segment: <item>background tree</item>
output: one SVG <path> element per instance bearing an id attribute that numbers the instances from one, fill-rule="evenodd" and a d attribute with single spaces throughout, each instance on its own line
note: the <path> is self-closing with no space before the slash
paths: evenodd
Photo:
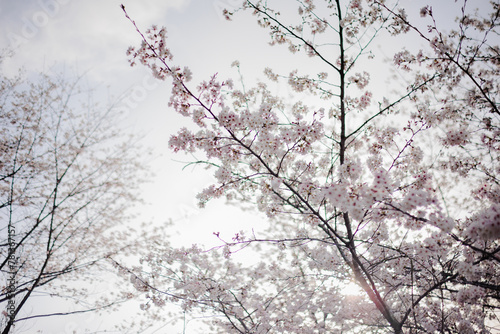
<path id="1" fill-rule="evenodd" d="M 252 203 L 270 219 L 267 232 L 238 233 L 232 240 L 224 240 L 219 250 L 205 251 L 196 246 L 176 250 L 168 245 L 151 245 L 150 255 L 144 259 L 142 270 L 125 270 L 138 290 L 147 292 L 145 308 L 179 300 L 185 312 L 199 311 L 214 315 L 209 323 L 214 331 L 236 333 L 493 333 L 499 329 L 500 197 L 499 177 L 498 46 L 499 3 L 494 1 L 476 10 L 466 2 L 449 5 L 448 11 L 457 11 L 457 21 L 440 26 L 441 19 L 430 6 L 415 8 L 396 1 L 358 0 L 296 1 L 297 14 L 289 12 L 290 4 L 277 1 L 244 1 L 241 10 L 251 11 L 261 26 L 269 30 L 272 44 L 288 46 L 304 74 L 295 69 L 285 76 L 266 68 L 267 83 L 258 83 L 254 88 L 236 87 L 232 80 L 219 80 L 216 75 L 192 88 L 190 70 L 172 64 L 172 54 L 167 47 L 165 27 L 147 29 L 140 47 L 127 50 L 133 66 L 137 61 L 149 67 L 158 79 L 172 78 L 171 108 L 192 120 L 199 130 L 184 128 L 169 141 L 172 150 L 205 155 L 193 162 L 215 168 L 216 183 L 199 194 L 200 205 L 223 196 L 235 203 Z M 382 66 L 372 42 L 378 40 L 403 44 L 403 49 L 395 50 L 393 68 L 404 84 L 391 78 L 390 90 L 379 89 L 389 77 L 369 75 Z M 293 98 L 273 95 L 273 84 L 286 81 L 295 94 Z M 239 261 L 242 248 L 260 261 Z M 353 281 L 360 288 L 360 294 L 346 291 Z M 300 50 L 310 56 L 310 67 L 302 60 Z M 227 19 L 235 14 L 225 10 Z"/>
<path id="2" fill-rule="evenodd" d="M 81 83 L 81 78 L 69 82 L 58 76 L 42 75 L 33 79 L 0 77 L 0 219 L 1 225 L 0 268 L 2 275 L 2 287 L 0 299 L 3 308 L 2 333 L 10 333 L 15 325 L 37 317 L 74 314 L 102 310 L 118 304 L 132 296 L 113 287 L 104 285 L 113 271 L 114 261 L 132 253 L 136 255 L 143 236 L 125 225 L 131 216 L 130 208 L 139 201 L 137 194 L 138 184 L 145 175 L 136 138 L 120 134 L 116 125 L 120 115 L 111 107 L 106 109 L 94 103 L 88 90 Z M 23 311 L 30 300 L 47 296 L 75 302 L 75 310 L 64 309 L 60 312 L 35 314 Z M 100 285 L 105 288 L 104 292 L 94 289 Z M 60 299 L 48 299 L 54 304 Z"/>

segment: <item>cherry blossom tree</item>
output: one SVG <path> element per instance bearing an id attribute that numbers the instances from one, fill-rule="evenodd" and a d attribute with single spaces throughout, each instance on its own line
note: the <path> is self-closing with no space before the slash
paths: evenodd
<path id="1" fill-rule="evenodd" d="M 0 265 L 2 280 L 0 299 L 2 306 L 2 333 L 12 332 L 14 327 L 30 319 L 49 316 L 75 314 L 108 309 L 131 297 L 112 287 L 103 285 L 115 271 L 113 262 L 130 253 L 139 254 L 138 247 L 143 241 L 141 234 L 123 227 L 130 217 L 129 208 L 139 201 L 136 194 L 138 183 L 144 175 L 136 138 L 121 135 L 115 125 L 118 115 L 113 107 L 106 109 L 94 104 L 80 79 L 69 81 L 60 76 L 42 75 L 28 81 L 21 76 L 14 78 L 2 76 L 0 80 L 0 211 L 1 232 Z M 59 300 L 74 301 L 75 307 L 71 310 L 64 308 L 61 312 L 33 314 L 30 307 L 25 311 L 27 304 L 34 298 L 57 304 Z M 100 284 L 107 289 L 104 293 L 93 289 Z"/>
<path id="2" fill-rule="evenodd" d="M 193 86 L 191 70 L 173 64 L 165 28 L 152 27 L 144 33 L 136 26 L 143 40 L 141 46 L 127 50 L 132 65 L 139 63 L 150 68 L 156 79 L 173 81 L 169 108 L 192 120 L 193 127 L 183 128 L 169 140 L 172 150 L 204 156 L 194 162 L 214 169 L 215 183 L 197 195 L 201 206 L 213 199 L 225 197 L 229 202 L 253 206 L 268 216 L 268 231 L 252 231 L 252 226 L 228 240 L 217 233 L 222 246 L 207 251 L 197 246 L 175 249 L 167 243 L 152 245 L 140 268 L 123 270 L 147 300 L 142 307 L 161 313 L 166 302 L 179 302 L 186 313 L 211 315 L 207 322 L 213 332 L 242 333 L 493 333 L 500 330 L 500 243 L 500 173 L 499 46 L 500 3 L 471 3 L 466 0 L 450 3 L 445 14 L 434 12 L 435 1 L 416 9 L 410 2 L 384 0 L 300 0 L 291 2 L 243 0 L 241 8 L 223 13 L 229 20 L 250 11 L 259 25 L 270 32 L 271 45 L 285 45 L 291 53 L 290 64 L 300 63 L 300 68 L 279 74 L 267 67 L 264 72 L 267 79 L 252 87 L 215 76 Z M 390 64 L 384 64 L 374 44 L 379 39 L 394 54 Z M 272 94 L 274 86 L 286 83 L 294 93 L 294 98 Z M 376 76 L 378 68 L 397 74 L 397 78 Z M 457 21 L 440 24 L 455 12 Z M 247 252 L 253 260 L 245 262 L 240 255 Z M 345 288 L 354 285 L 360 289 L 356 294 Z M 389 89 L 383 89 L 390 78 Z"/>

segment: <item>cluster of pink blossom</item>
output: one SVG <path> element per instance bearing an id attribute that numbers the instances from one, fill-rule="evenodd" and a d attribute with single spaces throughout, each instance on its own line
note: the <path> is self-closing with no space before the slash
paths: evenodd
<path id="1" fill-rule="evenodd" d="M 205 189 L 200 193 L 196 196 L 199 202 L 198 202 L 200 207 L 204 207 L 207 202 L 212 199 L 217 198 L 223 195 L 223 189 L 219 187 L 220 188 L 216 188 L 215 185 L 211 185 Z"/>
<path id="2" fill-rule="evenodd" d="M 359 102 L 357 105 L 358 109 L 361 110 L 365 109 L 371 104 L 372 93 L 367 91 L 360 97 L 359 98 Z"/>
<path id="3" fill-rule="evenodd" d="M 348 78 L 349 82 L 356 84 L 356 85 L 360 90 L 364 88 L 368 85 L 370 77 L 368 72 L 364 71 L 363 73 L 357 73 L 353 76 Z"/>
<path id="4" fill-rule="evenodd" d="M 384 170 L 380 169 L 374 173 L 374 177 L 373 184 L 371 188 L 371 192 L 373 193 L 373 197 L 377 199 L 377 200 L 381 200 L 392 192 L 393 184 L 389 177 L 388 173 Z"/>
<path id="5" fill-rule="evenodd" d="M 496 203 L 478 212 L 468 219 L 472 222 L 471 223 L 468 229 L 468 234 L 474 238 L 478 238 L 481 240 L 495 240 L 500 238 L 500 203 Z"/>
<path id="6" fill-rule="evenodd" d="M 500 203 L 500 187 L 492 184 L 481 184 L 477 189 L 473 191 L 473 196 L 479 200 L 488 200 L 492 202 L 493 203 Z"/>
<path id="7" fill-rule="evenodd" d="M 324 189 L 323 192 L 325 198 L 329 200 L 331 204 L 335 207 L 344 207 L 346 201 L 348 197 L 348 192 L 346 186 L 343 184 L 332 184 Z"/>
<path id="8" fill-rule="evenodd" d="M 471 287 L 464 288 L 459 291 L 458 292 L 455 298 L 460 303 L 469 303 L 474 300 L 480 298 L 484 297 L 485 293 L 485 290 L 479 287 L 475 286 L 469 286 Z"/>
<path id="9" fill-rule="evenodd" d="M 214 176 L 216 177 L 217 181 L 221 183 L 222 184 L 226 183 L 231 180 L 231 171 L 224 167 L 220 167 L 215 173 Z"/>
<path id="10" fill-rule="evenodd" d="M 429 196 L 429 192 L 422 189 L 418 189 L 411 187 L 406 193 L 400 205 L 400 207 L 403 211 L 410 212 L 418 208 L 424 208 L 436 203 L 436 198 Z"/>
<path id="11" fill-rule="evenodd" d="M 393 60 L 395 64 L 401 68 L 406 71 L 410 71 L 411 69 L 409 66 L 410 63 L 415 60 L 414 56 L 407 50 L 403 50 L 403 51 L 398 52 L 394 55 Z"/>
<path id="12" fill-rule="evenodd" d="M 194 136 L 187 128 L 183 128 L 178 132 L 177 136 L 172 136 L 169 141 L 169 145 L 172 150 L 177 151 L 194 151 Z"/>
<path id="13" fill-rule="evenodd" d="M 321 20 L 317 18 L 315 18 L 312 23 L 312 28 L 311 33 L 313 34 L 322 33 L 326 31 L 327 25 L 328 24 L 326 20 Z"/>
<path id="14" fill-rule="evenodd" d="M 358 159 L 350 159 L 346 161 L 345 162 L 345 163 L 338 168 L 338 172 L 340 180 L 348 180 L 353 183 L 354 183 L 361 177 L 362 173 L 362 165 L 360 160 Z"/>
<path id="15" fill-rule="evenodd" d="M 305 76 L 298 76 L 297 74 L 298 70 L 294 70 L 294 71 L 290 73 L 288 79 L 288 83 L 293 90 L 297 92 L 304 92 L 305 90 L 314 91 L 317 86 L 314 81 L 310 79 L 307 75 Z"/>
<path id="16" fill-rule="evenodd" d="M 452 129 L 448 131 L 447 131 L 446 135 L 443 139 L 443 143 L 446 145 L 453 146 L 463 145 L 467 144 L 469 140 L 470 134 L 468 130 L 464 128 L 459 128 L 457 129 Z"/>

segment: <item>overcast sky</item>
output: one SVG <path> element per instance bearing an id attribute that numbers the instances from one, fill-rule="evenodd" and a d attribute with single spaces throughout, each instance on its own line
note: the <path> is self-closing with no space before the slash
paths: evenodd
<path id="1" fill-rule="evenodd" d="M 209 182 L 201 170 L 181 172 L 183 164 L 172 160 L 188 160 L 181 155 L 174 155 L 168 151 L 167 140 L 182 125 L 183 119 L 167 108 L 170 89 L 169 82 L 156 82 L 143 66 L 131 68 L 128 64 L 125 52 L 128 47 L 140 44 L 140 38 L 132 25 L 125 17 L 120 7 L 121 2 L 141 29 L 145 30 L 153 24 L 167 27 L 170 48 L 174 54 L 174 64 L 188 65 L 195 74 L 195 79 L 204 79 L 217 72 L 222 76 L 234 76 L 235 72 L 230 65 L 236 58 L 255 66 L 255 59 L 261 59 L 262 46 L 266 47 L 266 32 L 258 27 L 252 18 L 247 16 L 236 24 L 226 21 L 221 14 L 223 7 L 232 8 L 241 0 L 150 0 L 146 1 L 108 0 L 104 1 L 92 0 L 79 1 L 73 0 L 0 0 L 0 47 L 9 48 L 15 52 L 14 56 L 4 60 L 2 71 L 14 75 L 21 66 L 28 72 L 52 71 L 63 71 L 69 76 L 85 73 L 88 86 L 96 89 L 97 98 L 105 103 L 120 100 L 119 107 L 127 112 L 125 123 L 132 130 L 146 135 L 145 144 L 154 147 L 156 156 L 164 154 L 154 160 L 153 167 L 158 176 L 154 183 L 147 185 L 146 199 L 160 209 L 147 210 L 157 220 L 182 219 L 196 211 L 195 194 Z M 211 207 L 203 211 L 203 221 L 210 217 Z M 260 44 L 260 49 L 252 45 L 252 41 Z M 212 228 L 205 231 L 195 228 L 200 233 L 205 233 Z M 248 27 L 255 31 L 249 34 Z M 266 63 L 257 66 L 263 69 Z"/>

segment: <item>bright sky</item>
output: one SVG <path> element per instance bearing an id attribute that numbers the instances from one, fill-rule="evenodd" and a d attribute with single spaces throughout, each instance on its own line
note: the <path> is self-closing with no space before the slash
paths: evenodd
<path id="1" fill-rule="evenodd" d="M 82 1 L 68 0 L 29 0 L 25 1 L 1 1 L 0 7 L 0 47 L 13 47 L 16 55 L 4 61 L 3 73 L 14 74 L 23 66 L 27 72 L 33 71 L 38 72 L 53 69 L 65 72 L 69 77 L 86 72 L 88 87 L 96 89 L 97 100 L 113 102 L 120 99 L 119 107 L 127 112 L 126 126 L 146 136 L 145 143 L 154 147 L 156 157 L 153 166 L 158 176 L 152 184 L 147 185 L 145 196 L 155 207 L 146 211 L 154 216 L 155 220 L 180 219 L 197 213 L 194 195 L 210 182 L 200 168 L 181 171 L 183 164 L 172 160 L 188 161 L 187 157 L 170 153 L 167 146 L 168 139 L 185 121 L 166 107 L 170 91 L 169 82 L 157 82 L 144 67 L 138 66 L 131 68 L 128 64 L 125 52 L 128 47 L 139 45 L 140 38 L 131 24 L 124 16 L 119 4 L 124 4 L 129 14 L 144 31 L 153 24 L 163 25 L 167 27 L 171 49 L 175 55 L 174 64 L 189 66 L 195 74 L 195 82 L 218 72 L 220 76 L 236 76 L 235 70 L 230 67 L 232 61 L 250 59 L 253 67 L 266 43 L 266 34 L 251 18 L 236 25 L 226 21 L 221 14 L 223 7 L 232 8 L 240 0 L 155 0 L 145 1 L 109 0 L 105 1 L 91 0 Z M 202 210 L 204 225 L 220 214 L 219 210 L 213 216 L 210 205 L 208 210 Z M 256 34 L 248 35 L 246 23 L 250 24 Z M 252 46 L 251 40 L 258 41 L 260 37 L 259 48 Z M 196 226 L 195 231 L 205 233 Z"/>
<path id="2" fill-rule="evenodd" d="M 154 24 L 167 26 L 170 48 L 174 55 L 174 63 L 178 65 L 188 65 L 195 74 L 194 83 L 218 71 L 220 77 L 232 76 L 237 82 L 237 73 L 229 66 L 233 60 L 240 60 L 243 72 L 249 76 L 259 75 L 266 66 L 277 68 L 283 65 L 280 55 L 287 50 L 267 47 L 267 32 L 257 26 L 253 18 L 247 13 L 238 16 L 237 22 L 231 23 L 222 18 L 221 11 L 225 7 L 230 9 L 240 4 L 241 0 L 68 0 L 0 0 L 0 48 L 12 47 L 16 55 L 4 61 L 2 70 L 8 74 L 15 74 L 19 68 L 37 72 L 53 69 L 64 71 L 68 77 L 87 72 L 88 87 L 96 88 L 96 97 L 106 103 L 125 96 L 119 106 L 128 114 L 123 126 L 145 135 L 145 143 L 155 149 L 152 167 L 158 176 L 144 188 L 144 196 L 150 204 L 144 211 L 144 217 L 158 224 L 171 218 L 177 223 L 175 239 L 190 243 L 206 240 L 213 240 L 212 232 L 221 230 L 214 225 L 219 224 L 237 232 L 241 226 L 235 226 L 235 219 L 241 223 L 248 222 L 237 209 L 225 206 L 221 202 L 209 204 L 206 209 L 200 211 L 196 205 L 195 194 L 210 182 L 209 174 L 200 168 L 182 170 L 183 164 L 179 160 L 187 161 L 189 157 L 174 155 L 168 150 L 167 141 L 186 122 L 167 107 L 170 89 L 168 84 L 154 81 L 147 70 L 139 66 L 131 68 L 128 64 L 125 52 L 128 47 L 138 45 L 140 40 L 131 23 L 124 16 L 119 4 L 124 4 L 129 14 L 143 30 Z M 75 328 L 58 318 L 46 333 L 64 333 Z M 85 326 L 95 320 L 86 317 Z M 257 225 L 254 214 L 253 226 Z M 231 231 L 225 235 L 230 238 Z"/>

